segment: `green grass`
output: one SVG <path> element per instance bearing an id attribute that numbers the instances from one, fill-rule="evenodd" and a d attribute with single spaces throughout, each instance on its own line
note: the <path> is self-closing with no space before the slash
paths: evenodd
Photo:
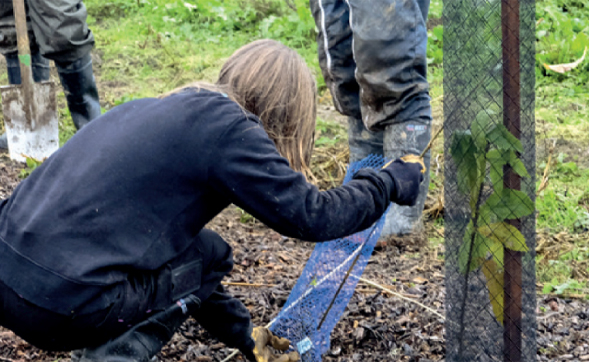
<path id="1" fill-rule="evenodd" d="M 114 105 L 127 98 L 152 96 L 196 80 L 214 81 L 219 70 L 225 59 L 241 46 L 256 39 L 265 38 L 277 39 L 298 50 L 312 68 L 319 74 L 318 64 L 314 44 L 314 22 L 304 1 L 296 0 L 297 12 L 288 8 L 284 2 L 276 0 L 238 1 L 191 1 L 147 0 L 132 1 L 122 0 L 112 1 L 90 0 L 86 2 L 90 16 L 88 21 L 97 38 L 97 50 L 102 54 L 101 81 L 115 86 L 116 94 L 107 94 L 107 102 Z"/>

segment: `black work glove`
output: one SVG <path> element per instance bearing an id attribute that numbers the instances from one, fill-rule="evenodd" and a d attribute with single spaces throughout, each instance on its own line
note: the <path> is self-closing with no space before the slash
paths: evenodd
<path id="1" fill-rule="evenodd" d="M 415 206 L 419 193 L 421 183 L 424 179 L 424 175 L 426 168 L 422 160 L 419 156 L 411 155 L 410 154 L 385 165 L 381 171 L 387 174 L 392 178 L 394 186 L 391 191 L 390 200 L 398 205 L 407 206 Z"/>

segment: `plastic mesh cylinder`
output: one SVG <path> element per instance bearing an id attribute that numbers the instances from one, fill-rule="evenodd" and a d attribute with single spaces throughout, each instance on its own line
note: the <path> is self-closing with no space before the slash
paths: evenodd
<path id="1" fill-rule="evenodd" d="M 327 242 L 317 244 L 302 273 L 282 310 L 272 322 L 270 329 L 278 336 L 288 338 L 301 356 L 301 362 L 322 362 L 322 355 L 329 351 L 331 333 L 344 311 L 368 262 L 381 232 L 384 221 L 384 215 L 380 220 L 367 229 L 351 236 Z M 350 165 L 343 183 L 347 183 L 360 168 L 373 168 L 378 169 L 384 165 L 385 161 L 382 156 L 371 155 L 366 158 Z M 347 279 L 345 274 L 354 266 Z"/>
<path id="2" fill-rule="evenodd" d="M 535 5 L 533 0 L 456 0 L 444 2 L 444 134 L 445 178 L 444 182 L 446 267 L 446 361 L 534 361 L 536 357 L 535 282 L 535 220 L 534 216 L 535 184 L 534 70 L 535 64 Z M 519 313 L 512 313 L 517 301 Z M 506 304 L 512 306 L 506 314 Z"/>

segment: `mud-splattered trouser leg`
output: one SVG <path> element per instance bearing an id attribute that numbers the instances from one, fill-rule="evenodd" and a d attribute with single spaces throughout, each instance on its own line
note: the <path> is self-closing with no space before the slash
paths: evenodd
<path id="1" fill-rule="evenodd" d="M 363 124 L 360 106 L 360 87 L 355 77 L 356 65 L 353 53 L 353 34 L 350 25 L 350 13 L 348 4 L 343 0 L 310 0 L 311 7 L 318 31 L 317 41 L 318 45 L 318 56 L 323 76 L 332 96 L 336 109 L 342 114 L 348 116 L 348 136 L 350 151 L 350 162 L 358 161 L 371 154 L 383 155 L 383 135 L 381 131 L 373 132 L 368 130 Z"/>
<path id="2" fill-rule="evenodd" d="M 397 158 L 409 153 L 419 154 L 426 146 L 430 139 L 431 112 L 426 73 L 427 66 L 426 58 L 427 33 L 425 24 L 429 7 L 429 0 L 376 0 L 372 1 L 354 0 L 310 0 L 311 6 L 318 30 L 318 53 L 323 75 L 333 97 L 336 108 L 343 114 L 349 116 L 349 140 L 352 163 L 371 153 L 382 154 L 389 158 Z M 395 204 L 388 216 L 383 235 L 410 233 L 416 225 L 421 225 L 420 218 L 429 185 L 429 171 L 415 207 L 401 207 Z M 425 160 L 429 170 L 429 153 Z"/>

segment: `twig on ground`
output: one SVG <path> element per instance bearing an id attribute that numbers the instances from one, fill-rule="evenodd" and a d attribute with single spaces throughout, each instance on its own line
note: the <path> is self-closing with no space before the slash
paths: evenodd
<path id="1" fill-rule="evenodd" d="M 383 286 L 371 281 L 361 277 L 357 277 L 353 275 L 351 276 L 356 278 L 360 281 L 364 283 L 384 291 L 399 298 L 404 300 L 415 304 L 430 312 L 445 321 L 445 317 L 441 314 L 433 309 L 419 302 L 412 299 L 406 297 Z"/>
<path id="2" fill-rule="evenodd" d="M 547 315 L 537 317 L 538 320 L 543 320 L 562 314 L 559 312 L 552 312 L 552 313 L 545 314 Z"/>
<path id="3" fill-rule="evenodd" d="M 259 284 L 253 283 L 233 282 L 221 282 L 222 285 L 232 286 L 247 287 L 274 287 L 277 285 L 269 284 Z"/>
<path id="4" fill-rule="evenodd" d="M 227 362 L 229 361 L 240 352 L 238 351 L 240 350 L 234 349 L 232 353 L 227 357 L 223 360 L 220 362 Z"/>
<path id="5" fill-rule="evenodd" d="M 549 153 L 547 162 L 543 174 L 540 185 L 539 186 L 537 190 L 536 195 L 537 196 L 548 186 L 548 182 L 550 177 L 550 171 L 552 162 L 552 158 L 555 148 L 556 144 L 556 140 L 554 140 L 553 144 L 549 149 Z"/>

